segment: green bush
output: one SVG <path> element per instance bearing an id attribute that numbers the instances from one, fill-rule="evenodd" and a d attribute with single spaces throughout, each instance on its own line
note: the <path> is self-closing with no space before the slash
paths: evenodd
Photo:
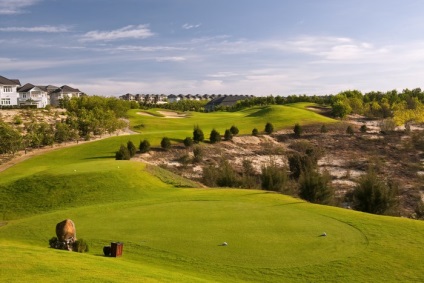
<path id="1" fill-rule="evenodd" d="M 79 239 L 73 243 L 72 250 L 76 252 L 82 253 L 87 252 L 89 251 L 89 247 L 88 243 L 84 240 L 83 239 Z"/>
<path id="2" fill-rule="evenodd" d="M 134 157 L 137 151 L 137 149 L 133 142 L 132 141 L 128 141 L 127 144 L 127 148 L 129 152 L 130 156 L 130 157 Z"/>
<path id="3" fill-rule="evenodd" d="M 193 144 L 194 143 L 192 138 L 190 137 L 186 137 L 183 142 L 186 148 L 187 147 L 191 147 Z"/>
<path id="4" fill-rule="evenodd" d="M 121 145 L 120 149 L 116 152 L 115 157 L 116 160 L 130 160 L 131 157 L 128 148 L 123 145 Z"/>
<path id="5" fill-rule="evenodd" d="M 313 203 L 324 204 L 330 204 L 333 202 L 334 192 L 333 188 L 329 185 L 330 177 L 328 173 L 321 174 L 315 170 L 308 171 L 303 171 L 299 179 L 299 196 L 303 199 Z"/>
<path id="6" fill-rule="evenodd" d="M 275 162 L 270 162 L 270 164 L 266 166 L 263 166 L 261 170 L 261 177 L 260 175 L 262 189 L 266 190 L 275 191 L 283 191 L 288 179 L 287 177 L 286 168 L 278 166 Z"/>
<path id="7" fill-rule="evenodd" d="M 294 129 L 293 129 L 295 137 L 300 137 L 302 133 L 303 129 L 302 128 L 299 124 L 295 124 Z"/>
<path id="8" fill-rule="evenodd" d="M 196 143 L 203 142 L 204 140 L 204 134 L 203 132 L 197 124 L 194 128 L 193 133 L 193 139 L 194 143 Z"/>
<path id="9" fill-rule="evenodd" d="M 219 132 L 214 129 L 213 129 L 210 134 L 210 141 L 213 145 L 213 143 L 217 143 L 221 141 L 221 136 Z"/>
<path id="10" fill-rule="evenodd" d="M 257 128 L 254 128 L 252 131 L 252 136 L 258 136 L 259 134 L 259 132 Z"/>
<path id="11" fill-rule="evenodd" d="M 242 182 L 240 177 L 238 174 L 227 160 L 223 159 L 219 164 L 217 180 L 216 179 L 216 184 L 220 187 L 240 187 Z"/>
<path id="12" fill-rule="evenodd" d="M 391 132 L 395 131 L 396 125 L 395 121 L 391 118 L 389 118 L 381 121 L 379 125 L 382 133 L 387 134 Z"/>
<path id="13" fill-rule="evenodd" d="M 235 125 L 231 126 L 230 130 L 231 134 L 235 136 L 236 135 L 239 133 L 239 129 L 235 126 L 233 126 Z"/>
<path id="14" fill-rule="evenodd" d="M 232 140 L 233 136 L 232 132 L 230 131 L 232 130 L 226 129 L 225 131 L 224 138 L 227 142 L 228 141 Z"/>
<path id="15" fill-rule="evenodd" d="M 203 148 L 202 150 L 201 146 L 195 146 L 193 149 L 193 156 L 194 154 L 193 162 L 196 163 L 201 162 L 203 158 Z"/>
<path id="16" fill-rule="evenodd" d="M 358 184 L 353 192 L 353 209 L 361 211 L 376 214 L 389 214 L 396 207 L 397 201 L 397 189 L 395 185 L 390 183 L 384 183 L 377 175 L 373 170 L 369 170 L 367 174 L 363 175 L 360 179 Z"/>
<path id="17" fill-rule="evenodd" d="M 150 145 L 149 141 L 145 139 L 144 141 L 143 139 L 142 143 L 141 141 L 139 147 L 140 153 L 145 153 L 149 151 L 150 149 Z"/>
<path id="18" fill-rule="evenodd" d="M 167 150 L 169 150 L 171 147 L 171 142 L 169 138 L 168 137 L 164 137 L 161 141 L 161 145 L 162 149 Z"/>
<path id="19" fill-rule="evenodd" d="M 269 135 L 273 133 L 274 129 L 273 125 L 272 124 L 268 122 L 267 124 L 266 122 L 265 129 L 265 133 Z"/>
<path id="20" fill-rule="evenodd" d="M 328 131 L 327 127 L 325 126 L 327 125 L 322 125 L 320 131 L 322 133 L 327 133 Z"/>
<path id="21" fill-rule="evenodd" d="M 209 165 L 209 166 L 203 168 L 202 181 L 203 184 L 210 187 L 216 187 L 217 185 L 216 181 L 218 177 L 219 173 L 217 168 L 213 165 Z"/>

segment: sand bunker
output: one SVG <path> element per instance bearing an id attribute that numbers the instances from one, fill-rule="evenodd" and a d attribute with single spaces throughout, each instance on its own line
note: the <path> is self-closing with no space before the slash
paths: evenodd
<path id="1" fill-rule="evenodd" d="M 151 114 L 147 112 L 137 112 L 138 115 L 151 117 L 164 118 L 185 118 L 188 116 L 185 114 L 181 114 L 176 112 L 168 111 L 158 111 L 156 112 L 164 116 L 162 117 L 156 116 Z"/>
<path id="2" fill-rule="evenodd" d="M 181 114 L 176 112 L 166 111 L 156 111 L 159 113 L 163 115 L 164 115 L 165 118 L 185 118 L 188 116 L 185 114 Z"/>
<path id="3" fill-rule="evenodd" d="M 137 112 L 137 114 L 143 116 L 153 117 L 155 116 L 151 114 L 146 112 Z"/>

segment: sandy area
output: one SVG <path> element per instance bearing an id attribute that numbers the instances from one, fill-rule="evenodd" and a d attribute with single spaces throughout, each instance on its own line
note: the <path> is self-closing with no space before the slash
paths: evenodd
<path id="1" fill-rule="evenodd" d="M 165 118 L 185 118 L 188 116 L 185 114 L 181 114 L 176 112 L 166 111 L 156 111 L 159 113 L 165 116 Z"/>
<path id="2" fill-rule="evenodd" d="M 176 112 L 168 111 L 158 111 L 156 112 L 164 116 L 162 117 L 158 117 L 159 118 L 169 118 L 173 119 L 178 118 L 185 118 L 188 116 L 185 114 L 181 114 Z M 152 117 L 157 117 L 149 113 L 145 112 L 137 112 L 138 115 Z"/>
<path id="3" fill-rule="evenodd" d="M 151 114 L 146 112 L 137 112 L 138 115 L 150 117 L 154 117 L 155 116 Z"/>

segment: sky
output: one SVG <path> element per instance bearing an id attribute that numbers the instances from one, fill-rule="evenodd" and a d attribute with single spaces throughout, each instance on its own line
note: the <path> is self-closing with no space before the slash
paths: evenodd
<path id="1" fill-rule="evenodd" d="M 0 75 L 10 79 L 20 79 L 22 84 L 29 83 L 36 85 L 70 85 L 90 95 L 118 96 L 127 93 L 156 94 L 236 94 L 286 96 L 296 94 L 316 95 L 335 94 L 344 90 L 355 89 L 365 92 L 411 89 L 424 86 L 424 0 L 182 0 L 0 0 Z"/>

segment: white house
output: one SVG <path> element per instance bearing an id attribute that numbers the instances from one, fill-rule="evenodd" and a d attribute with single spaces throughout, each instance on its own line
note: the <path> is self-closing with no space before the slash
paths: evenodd
<path id="1" fill-rule="evenodd" d="M 50 104 L 50 98 L 48 94 L 48 90 L 47 86 L 35 86 L 29 83 L 28 83 L 23 86 L 18 88 L 19 97 L 18 100 L 18 104 L 21 106 L 36 105 L 37 108 L 43 108 Z"/>
<path id="2" fill-rule="evenodd" d="M 19 80 L 14 80 L 8 79 L 2 76 L 0 76 L 0 107 L 7 106 L 17 106 L 18 104 L 18 96 L 17 88 L 21 85 Z"/>
<path id="3" fill-rule="evenodd" d="M 63 99 L 67 98 L 69 99 L 75 97 L 80 97 L 83 93 L 78 89 L 73 88 L 66 85 L 63 86 L 49 93 L 50 99 L 50 104 L 55 107 L 59 106 L 60 100 Z"/>

